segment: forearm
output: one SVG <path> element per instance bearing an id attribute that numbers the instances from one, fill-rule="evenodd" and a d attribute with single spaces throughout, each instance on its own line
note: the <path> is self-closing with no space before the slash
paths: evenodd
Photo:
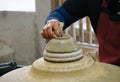
<path id="1" fill-rule="evenodd" d="M 66 12 L 62 6 L 60 6 L 55 9 L 56 10 L 51 11 L 51 12 L 46 19 L 45 23 L 47 23 L 48 20 L 53 19 L 57 19 L 59 21 L 64 23 L 64 25 L 63 29 L 67 28 L 67 27 L 77 20 L 79 19 L 77 18 L 75 18 L 71 16 Z"/>
<path id="2" fill-rule="evenodd" d="M 59 21 L 64 23 L 64 25 L 63 30 L 76 21 L 81 18 L 85 17 L 86 15 L 86 7 L 87 3 L 84 3 L 88 1 L 86 0 L 65 0 L 65 2 L 63 4 L 52 11 L 50 13 L 46 19 L 45 24 L 46 22 L 45 26 L 44 26 L 42 31 L 41 34 L 45 39 L 49 39 L 53 38 L 53 36 L 54 34 L 58 36 L 58 38 L 61 34 L 60 33 L 59 25 Z"/>
<path id="3" fill-rule="evenodd" d="M 88 15 L 86 14 L 87 6 L 87 0 L 65 0 L 65 2 L 60 6 L 55 9 L 56 10 L 51 11 L 51 12 L 48 17 L 47 16 L 46 22 L 51 19 L 56 19 L 61 22 L 64 22 L 64 28 L 63 26 L 64 30 L 66 28 L 73 23 L 79 19 L 84 17 Z"/>

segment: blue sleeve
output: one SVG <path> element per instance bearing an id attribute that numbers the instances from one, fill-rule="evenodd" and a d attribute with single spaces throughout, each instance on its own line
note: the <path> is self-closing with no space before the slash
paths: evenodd
<path id="1" fill-rule="evenodd" d="M 45 21 L 46 24 L 48 20 L 52 19 L 56 19 L 61 22 L 64 22 L 64 26 L 63 29 L 65 29 L 70 25 L 79 19 L 77 18 L 75 18 L 69 15 L 62 6 L 57 7 L 55 10 L 54 10 L 50 12 L 50 13 L 47 17 Z"/>

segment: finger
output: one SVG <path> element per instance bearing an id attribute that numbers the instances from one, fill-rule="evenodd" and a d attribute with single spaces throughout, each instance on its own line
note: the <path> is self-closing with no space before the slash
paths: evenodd
<path id="1" fill-rule="evenodd" d="M 60 31 L 58 22 L 56 22 L 53 27 L 55 35 L 60 36 Z"/>
<path id="2" fill-rule="evenodd" d="M 41 31 L 41 34 L 44 39 L 49 39 L 47 35 L 46 36 L 45 32 Z"/>
<path id="3" fill-rule="evenodd" d="M 42 30 L 40 33 L 42 36 L 42 37 L 46 39 L 46 36 L 45 38 L 44 34 Z"/>
<path id="4" fill-rule="evenodd" d="M 50 39 L 49 38 L 47 30 L 48 27 L 46 25 L 43 29 L 43 35 L 46 39 Z"/>
<path id="5" fill-rule="evenodd" d="M 48 36 L 50 39 L 54 37 L 53 36 L 54 31 L 52 30 L 53 26 L 53 24 L 49 23 L 47 26 L 47 30 Z"/>

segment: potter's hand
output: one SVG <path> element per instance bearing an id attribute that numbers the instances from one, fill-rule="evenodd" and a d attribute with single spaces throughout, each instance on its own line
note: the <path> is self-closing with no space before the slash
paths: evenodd
<path id="1" fill-rule="evenodd" d="M 54 37 L 54 35 L 58 36 L 59 38 L 60 34 L 59 23 L 59 21 L 55 19 L 50 19 L 52 20 L 49 20 L 45 26 L 44 26 L 42 31 L 41 32 L 42 37 L 46 39 L 50 39 Z"/>

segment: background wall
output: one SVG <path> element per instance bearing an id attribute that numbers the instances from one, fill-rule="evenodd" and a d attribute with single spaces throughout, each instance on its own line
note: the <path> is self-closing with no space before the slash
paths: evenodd
<path id="1" fill-rule="evenodd" d="M 32 62 L 43 55 L 42 54 L 44 47 L 45 43 L 43 38 L 41 37 L 40 32 L 42 29 L 44 25 L 44 21 L 46 16 L 47 16 L 51 9 L 50 6 L 50 0 L 36 0 L 36 12 L 17 12 L 1 11 L 0 14 L 0 41 L 2 41 L 10 47 L 15 51 L 15 59 L 13 60 L 16 60 L 18 64 L 27 65 L 34 63 Z"/>

